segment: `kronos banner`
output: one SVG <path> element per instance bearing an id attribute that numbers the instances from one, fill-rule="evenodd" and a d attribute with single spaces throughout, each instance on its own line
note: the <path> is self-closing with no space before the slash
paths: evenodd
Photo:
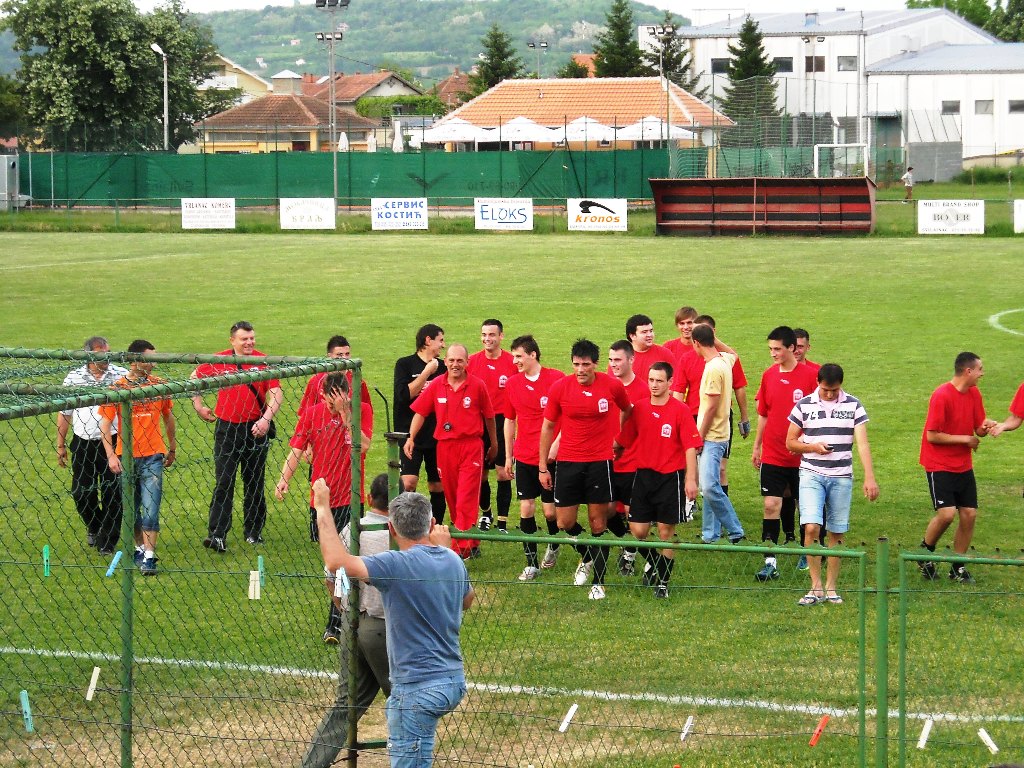
<path id="1" fill-rule="evenodd" d="M 428 206 L 426 198 L 371 198 L 371 221 L 373 230 L 428 230 Z"/>
<path id="2" fill-rule="evenodd" d="M 533 202 L 531 198 L 474 198 L 475 214 L 475 228 L 479 230 L 533 230 Z"/>
<path id="3" fill-rule="evenodd" d="M 568 227 L 569 231 L 627 231 L 627 199 L 600 199 L 588 198 L 586 199 L 567 199 Z"/>
<path id="4" fill-rule="evenodd" d="M 235 229 L 235 198 L 182 198 L 181 203 L 182 229 Z"/>
<path id="5" fill-rule="evenodd" d="M 336 201 L 332 198 L 282 198 L 280 202 L 280 228 L 288 230 L 335 230 Z"/>

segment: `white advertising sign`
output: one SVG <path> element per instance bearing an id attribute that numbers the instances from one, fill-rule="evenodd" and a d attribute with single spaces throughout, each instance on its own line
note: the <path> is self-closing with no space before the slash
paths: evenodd
<path id="1" fill-rule="evenodd" d="M 426 198 L 371 198 L 371 221 L 373 230 L 428 230 L 428 206 Z"/>
<path id="2" fill-rule="evenodd" d="M 474 198 L 475 216 L 475 228 L 479 230 L 533 230 L 533 202 L 531 198 Z"/>
<path id="3" fill-rule="evenodd" d="M 627 199 L 621 199 L 589 198 L 587 199 L 567 199 L 568 227 L 569 231 L 627 231 Z"/>
<path id="4" fill-rule="evenodd" d="M 335 200 L 331 198 L 282 198 L 280 202 L 280 223 L 281 229 L 292 230 L 335 230 Z"/>
<path id="5" fill-rule="evenodd" d="M 235 229 L 235 198 L 182 198 L 181 203 L 182 229 Z"/>
<path id="6" fill-rule="evenodd" d="M 1018 234 L 1024 233 L 1024 199 L 1018 199 L 1014 201 L 1014 232 Z"/>
<path id="7" fill-rule="evenodd" d="M 985 206 L 983 200 L 921 200 L 917 202 L 918 234 L 984 234 L 985 220 Z"/>

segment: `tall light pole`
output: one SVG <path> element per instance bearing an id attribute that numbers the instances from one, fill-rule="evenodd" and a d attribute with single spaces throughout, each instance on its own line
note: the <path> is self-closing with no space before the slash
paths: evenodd
<path id="1" fill-rule="evenodd" d="M 545 54 L 549 46 L 548 41 L 531 41 L 527 43 L 527 47 L 536 51 L 536 61 L 537 65 L 536 69 L 538 80 L 541 76 L 541 54 L 542 50 Z"/>
<path id="2" fill-rule="evenodd" d="M 338 7 L 347 8 L 351 0 L 315 0 L 315 6 L 319 9 L 325 8 L 331 12 L 331 31 L 327 33 L 316 32 L 316 40 L 327 43 L 329 55 L 329 107 L 330 141 L 332 156 L 333 180 L 333 195 L 336 205 L 338 196 L 337 135 L 335 84 L 335 45 L 342 40 L 343 34 L 337 27 L 335 13 Z"/>
<path id="3" fill-rule="evenodd" d="M 670 132 L 670 82 L 665 70 L 664 54 L 669 41 L 675 37 L 676 27 L 672 25 L 647 26 L 648 34 L 655 37 L 659 44 L 659 71 L 665 93 L 665 105 L 664 138 L 666 149 L 668 152 Z"/>
<path id="4" fill-rule="evenodd" d="M 150 45 L 152 51 L 162 58 L 163 66 L 163 144 L 165 152 L 169 150 L 169 110 L 168 87 L 168 57 L 159 44 L 155 42 Z"/>

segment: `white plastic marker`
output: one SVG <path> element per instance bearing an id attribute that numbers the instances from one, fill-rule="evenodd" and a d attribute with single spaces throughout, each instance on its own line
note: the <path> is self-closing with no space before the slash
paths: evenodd
<path id="1" fill-rule="evenodd" d="M 578 704 L 574 703 L 569 709 L 559 727 L 559 732 L 563 733 L 566 732 L 574 716 L 578 709 Z"/>
<path id="2" fill-rule="evenodd" d="M 100 673 L 100 667 L 95 666 L 92 673 L 91 679 L 85 698 L 86 701 L 92 701 L 94 696 Z"/>
<path id="3" fill-rule="evenodd" d="M 345 570 L 343 568 L 339 568 L 335 575 L 335 587 L 334 596 L 340 599 L 348 595 L 351 586 Z"/>
<path id="4" fill-rule="evenodd" d="M 933 724 L 933 720 L 929 717 L 925 722 L 921 734 L 917 743 L 917 748 L 922 750 L 925 749 Z"/>
<path id="5" fill-rule="evenodd" d="M 985 729 L 986 728 L 979 728 L 978 735 L 988 748 L 993 755 L 998 753 L 999 749 Z"/>
<path id="6" fill-rule="evenodd" d="M 119 549 L 114 555 L 112 560 L 106 572 L 107 578 L 112 577 L 122 556 L 123 552 Z"/>
<path id="7" fill-rule="evenodd" d="M 694 722 L 694 715 L 688 716 L 683 729 L 681 733 L 681 741 L 685 741 L 691 730 Z"/>
<path id="8" fill-rule="evenodd" d="M 250 570 L 248 596 L 250 600 L 260 600 L 260 571 L 256 570 Z"/>

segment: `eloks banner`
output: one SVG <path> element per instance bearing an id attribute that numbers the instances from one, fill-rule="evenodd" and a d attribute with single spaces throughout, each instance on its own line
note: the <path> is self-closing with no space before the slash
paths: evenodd
<path id="1" fill-rule="evenodd" d="M 475 228 L 479 230 L 533 230 L 533 203 L 532 198 L 474 198 L 475 216 Z"/>

